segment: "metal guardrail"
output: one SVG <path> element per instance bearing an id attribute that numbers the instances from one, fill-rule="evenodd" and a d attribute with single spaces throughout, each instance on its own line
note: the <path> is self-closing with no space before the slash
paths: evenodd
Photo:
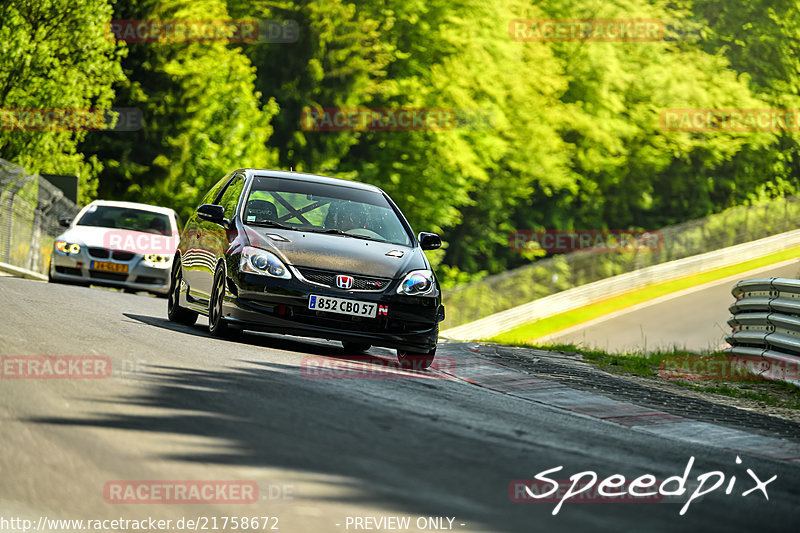
<path id="1" fill-rule="evenodd" d="M 724 351 L 729 355 L 744 357 L 760 357 L 766 364 L 770 372 L 765 373 L 765 377 L 776 376 L 783 381 L 788 381 L 800 386 L 800 323 L 800 280 L 783 278 L 759 278 L 738 282 L 731 291 L 736 300 L 728 309 L 733 316 L 727 321 L 733 330 L 726 340 L 731 346 Z"/>
<path id="2" fill-rule="evenodd" d="M 65 197 L 60 190 L 41 177 L 7 161 L 0 159 L 0 265 L 8 265 L 14 268 L 2 268 L 16 275 L 22 273 L 27 277 L 46 274 L 55 237 L 63 231 L 57 220 L 62 217 L 73 217 L 79 210 L 77 205 Z"/>

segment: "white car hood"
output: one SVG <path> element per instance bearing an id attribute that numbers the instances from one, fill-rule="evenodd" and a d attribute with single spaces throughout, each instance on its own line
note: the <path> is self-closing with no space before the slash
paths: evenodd
<path id="1" fill-rule="evenodd" d="M 165 255 L 174 254 L 180 237 L 176 234 L 169 236 L 147 232 L 129 230 L 75 225 L 62 234 L 56 239 L 90 247 L 96 247 L 117 250 L 123 250 L 143 254 L 160 254 Z"/>

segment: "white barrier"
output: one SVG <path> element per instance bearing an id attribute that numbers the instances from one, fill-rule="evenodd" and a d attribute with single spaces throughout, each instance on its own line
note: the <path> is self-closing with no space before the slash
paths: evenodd
<path id="1" fill-rule="evenodd" d="M 569 311 L 641 288 L 649 284 L 677 279 L 683 277 L 730 266 L 800 245 L 800 229 L 710 252 L 649 267 L 601 280 L 551 295 L 441 332 L 441 336 L 452 339 L 465 341 L 491 338 L 521 325 Z"/>

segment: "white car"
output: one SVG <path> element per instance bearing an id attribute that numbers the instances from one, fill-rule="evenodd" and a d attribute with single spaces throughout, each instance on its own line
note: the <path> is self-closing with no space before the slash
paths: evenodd
<path id="1" fill-rule="evenodd" d="M 58 222 L 69 229 L 56 238 L 49 268 L 49 281 L 54 282 L 103 285 L 122 288 L 128 291 L 148 291 L 158 295 L 167 295 L 169 291 L 170 274 L 179 234 L 178 217 L 172 209 L 139 203 L 97 200 L 84 207 L 74 219 L 62 219 Z"/>

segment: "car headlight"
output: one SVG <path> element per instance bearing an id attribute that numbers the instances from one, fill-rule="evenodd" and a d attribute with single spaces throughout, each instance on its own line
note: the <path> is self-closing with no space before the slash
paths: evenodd
<path id="1" fill-rule="evenodd" d="M 247 246 L 245 246 L 242 252 L 240 263 L 240 271 L 285 279 L 290 279 L 291 275 L 284 263 L 274 254 L 268 251 Z"/>
<path id="2" fill-rule="evenodd" d="M 432 291 L 434 287 L 434 274 L 429 270 L 416 270 L 408 273 L 398 287 L 397 292 L 399 294 L 412 295 L 416 296 L 426 294 Z"/>
<path id="3" fill-rule="evenodd" d="M 143 259 L 145 263 L 152 267 L 163 268 L 167 267 L 171 258 L 169 256 L 158 254 L 145 254 Z"/>
<path id="4" fill-rule="evenodd" d="M 66 254 L 76 254 L 80 253 L 81 249 L 80 244 L 70 243 L 60 240 L 55 242 L 55 248 L 59 251 Z"/>

